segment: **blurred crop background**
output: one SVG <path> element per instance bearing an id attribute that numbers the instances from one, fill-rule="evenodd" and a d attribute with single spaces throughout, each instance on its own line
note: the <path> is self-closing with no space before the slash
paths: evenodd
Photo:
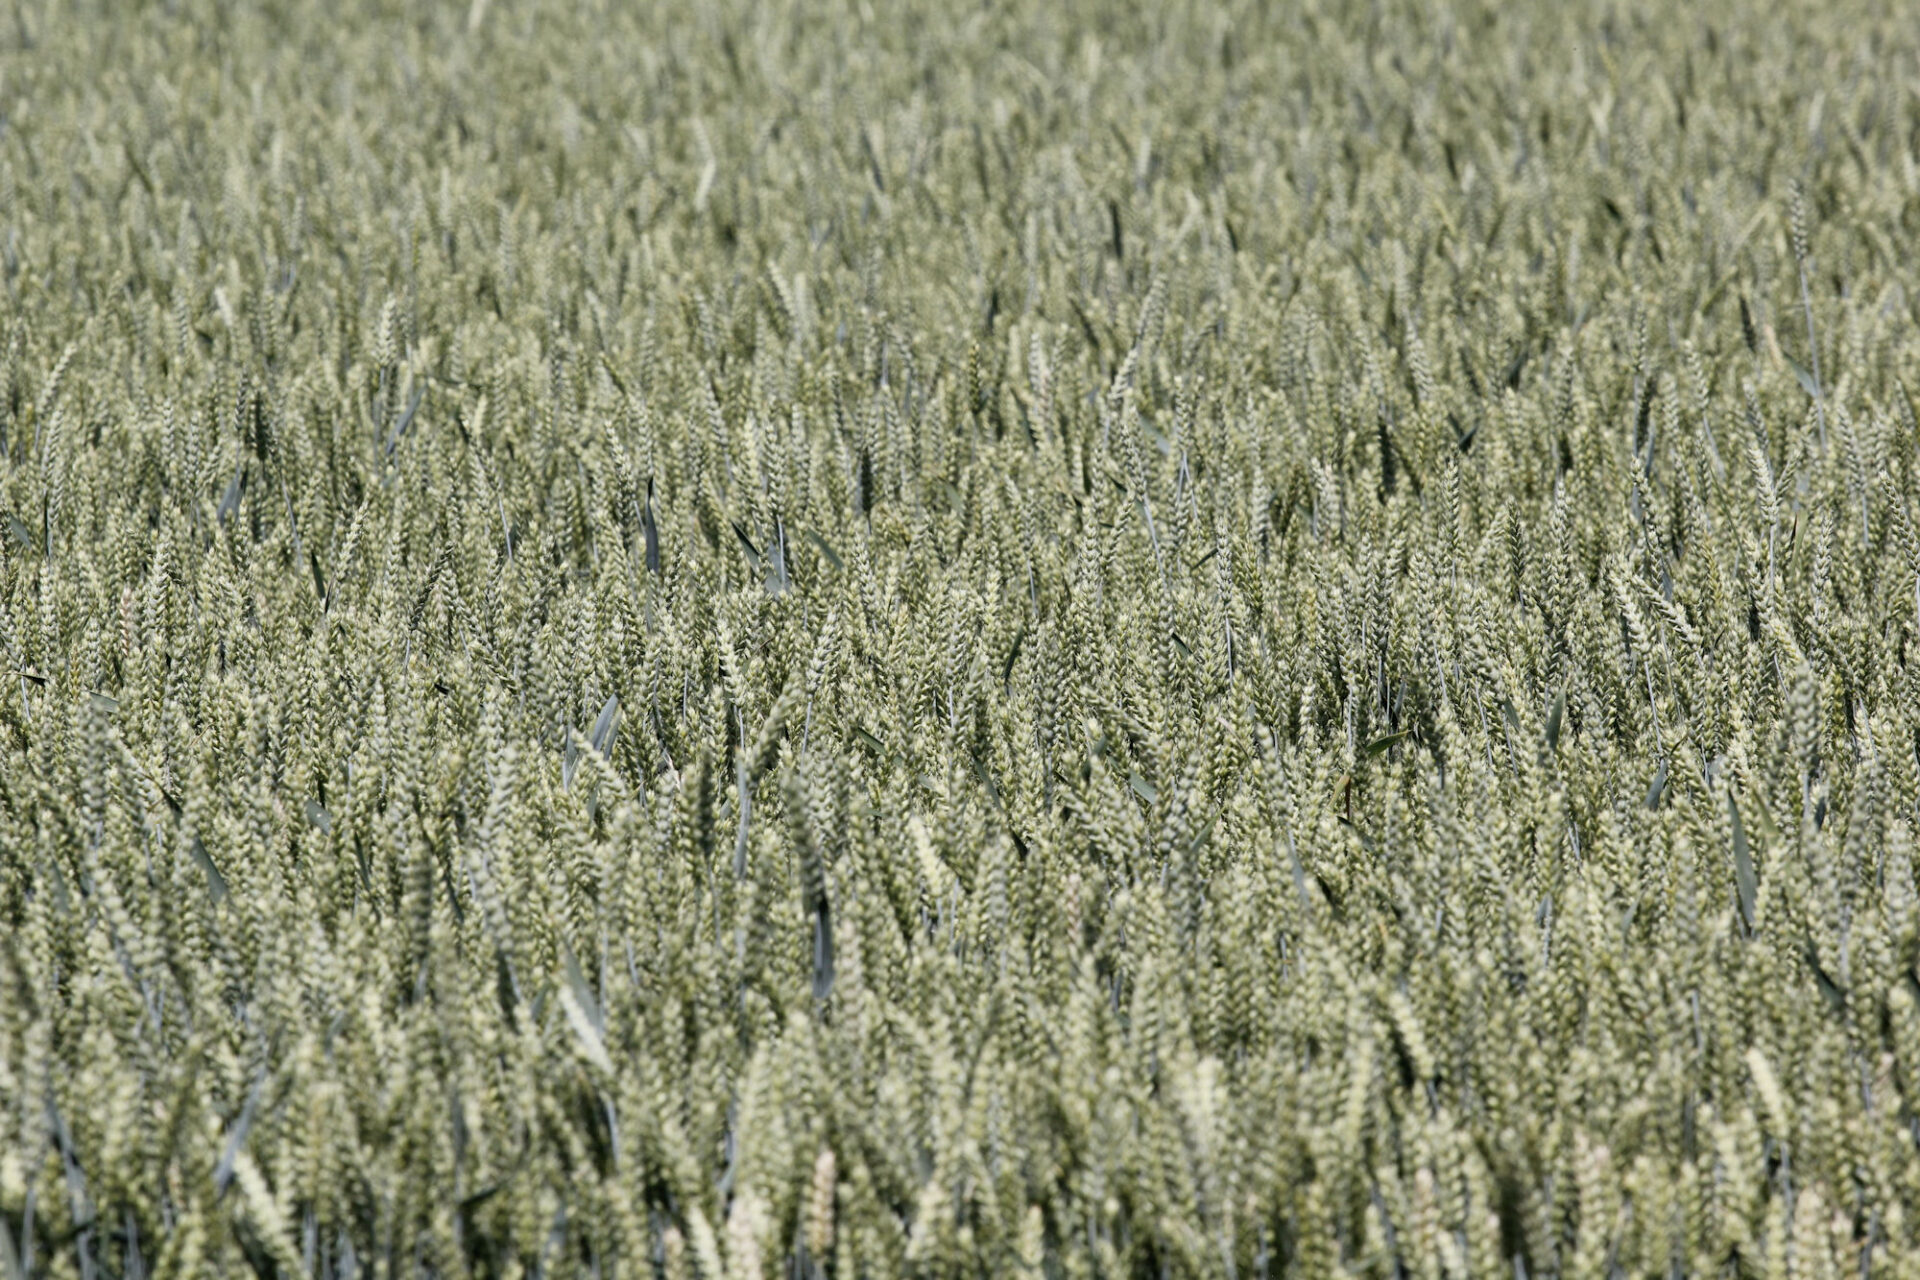
<path id="1" fill-rule="evenodd" d="M 17 2 L 0 25 L 0 1277 L 1041 1277 L 1872 1277 L 1920 1275 L 1920 759 L 1919 430 L 1920 28 L 1900 4 L 963 3 L 150 5 Z"/>

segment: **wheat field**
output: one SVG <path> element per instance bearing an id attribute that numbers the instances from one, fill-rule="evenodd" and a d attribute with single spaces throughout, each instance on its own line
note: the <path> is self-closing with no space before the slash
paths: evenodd
<path id="1" fill-rule="evenodd" d="M 272 4 L 15 0 L 0 30 L 0 1279 L 536 1277 L 799 1280 L 911 1277 L 1845 1278 L 1920 1277 L 1920 277 L 1920 23 L 1904 4 L 1610 3 L 835 0 Z"/>

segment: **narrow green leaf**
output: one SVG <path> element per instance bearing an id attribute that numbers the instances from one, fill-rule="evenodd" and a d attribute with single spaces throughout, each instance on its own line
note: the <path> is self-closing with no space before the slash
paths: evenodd
<path id="1" fill-rule="evenodd" d="M 730 525 L 740 545 L 746 553 L 752 568 L 756 574 L 764 574 L 764 558 L 759 548 L 755 546 L 743 528 L 736 522 L 729 521 Z"/>
<path id="2" fill-rule="evenodd" d="M 1755 927 L 1755 903 L 1757 896 L 1757 886 L 1746 833 L 1741 818 L 1739 807 L 1729 791 L 1728 804 L 1731 820 L 1737 899 L 1740 914 L 1749 932 Z"/>
<path id="3" fill-rule="evenodd" d="M 818 533 L 810 529 L 806 531 L 805 536 L 836 570 L 844 570 L 845 566 L 835 549 Z"/>
<path id="4" fill-rule="evenodd" d="M 618 695 L 609 697 L 595 721 L 590 737 L 590 742 L 594 750 L 604 757 L 610 757 L 615 736 L 618 732 L 620 709 Z"/>
<path id="5" fill-rule="evenodd" d="M 654 510 L 654 482 L 649 476 L 645 503 L 642 514 L 642 524 L 645 562 L 648 572 L 655 577 L 661 576 L 662 568 L 659 533 Z"/>
<path id="6" fill-rule="evenodd" d="M 8 529 L 15 541 L 28 550 L 37 550 L 33 536 L 27 525 L 12 513 L 8 513 L 7 518 Z"/>
<path id="7" fill-rule="evenodd" d="M 571 950 L 564 953 L 564 979 L 559 992 L 559 997 L 568 1021 L 574 1031 L 583 1054 L 592 1065 L 610 1077 L 614 1072 L 614 1066 L 604 1044 L 604 1018 L 599 1004 Z"/>
<path id="8" fill-rule="evenodd" d="M 1003 808 L 1000 791 L 985 763 L 974 751 L 968 750 L 967 755 L 977 778 L 987 791 L 996 808 Z"/>
<path id="9" fill-rule="evenodd" d="M 1407 729 L 1378 737 L 1367 743 L 1363 748 L 1362 753 L 1364 757 L 1370 758 L 1386 752 L 1396 745 L 1412 736 L 1413 730 Z"/>
<path id="10" fill-rule="evenodd" d="M 227 897 L 229 890 L 228 881 L 213 861 L 199 838 L 195 837 L 190 844 L 189 853 L 193 860 L 207 878 L 210 899 L 216 903 Z"/>
<path id="11" fill-rule="evenodd" d="M 1809 370 L 1790 356 L 1785 356 L 1786 362 L 1805 391 L 1812 397 L 1821 398 L 1821 388 Z"/>

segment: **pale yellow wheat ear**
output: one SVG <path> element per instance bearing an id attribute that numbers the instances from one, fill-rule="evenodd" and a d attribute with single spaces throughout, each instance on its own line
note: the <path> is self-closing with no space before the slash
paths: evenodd
<path id="1" fill-rule="evenodd" d="M 1920 1250 L 1920 983 L 1917 393 L 1912 23 L 1885 5 L 1822 15 L 1724 0 L 1698 8 L 1378 4 L 828 3 L 239 7 L 198 0 L 112 15 L 26 0 L 0 30 L 0 1277 L 1039 1277 L 1896 1276 Z"/>

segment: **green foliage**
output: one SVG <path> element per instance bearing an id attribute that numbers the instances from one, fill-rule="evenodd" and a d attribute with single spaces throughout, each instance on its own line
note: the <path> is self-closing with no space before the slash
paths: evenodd
<path id="1" fill-rule="evenodd" d="M 1919 29 L 1893 6 L 1425 4 L 875 4 L 47 5 L 19 4 L 0 73 L 0 1277 L 657 1275 L 677 1280 L 922 1276 L 1914 1276 L 1920 1254 L 1920 765 L 1919 424 Z"/>

